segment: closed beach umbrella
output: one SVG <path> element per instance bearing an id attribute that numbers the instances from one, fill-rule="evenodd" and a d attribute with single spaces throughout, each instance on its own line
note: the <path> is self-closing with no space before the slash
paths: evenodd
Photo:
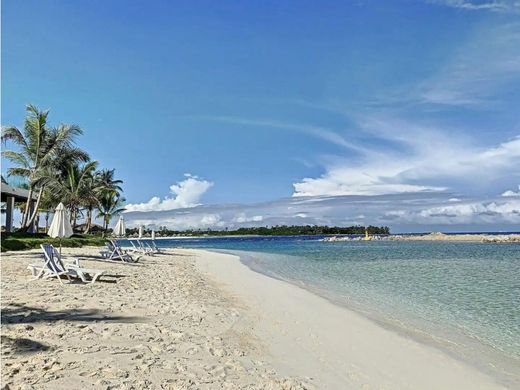
<path id="1" fill-rule="evenodd" d="M 114 226 L 113 235 L 116 237 L 124 237 L 126 233 L 126 229 L 125 227 L 124 220 L 123 216 L 120 216 L 120 217 L 115 227 Z"/>
<path id="2" fill-rule="evenodd" d="M 65 237 L 69 237 L 73 235 L 73 231 L 72 227 L 70 223 L 69 216 L 62 202 L 60 202 L 56 209 L 49 229 L 47 234 L 51 237 L 56 238 L 60 238 L 60 257 L 61 255 L 61 238 Z"/>
<path id="3" fill-rule="evenodd" d="M 152 230 L 151 235 L 151 240 L 155 240 L 155 230 Z"/>
<path id="4" fill-rule="evenodd" d="M 141 225 L 139 225 L 138 236 L 140 240 L 143 236 L 143 226 Z"/>

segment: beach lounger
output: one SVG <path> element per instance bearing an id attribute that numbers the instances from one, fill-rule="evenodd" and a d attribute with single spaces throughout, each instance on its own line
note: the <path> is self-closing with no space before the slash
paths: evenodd
<path id="1" fill-rule="evenodd" d="M 43 278 L 57 277 L 61 284 L 62 283 L 61 276 L 65 275 L 69 281 L 73 278 L 79 278 L 86 283 L 94 283 L 106 271 L 95 269 L 88 269 L 80 266 L 78 259 L 72 258 L 68 261 L 63 258 L 53 246 L 49 244 L 42 244 L 41 246 L 44 256 L 44 264 L 32 264 L 28 266 L 28 268 L 36 279 Z"/>
<path id="2" fill-rule="evenodd" d="M 126 262 L 133 263 L 139 260 L 140 256 L 135 257 L 135 258 L 130 255 L 126 250 L 122 249 L 120 245 L 114 240 L 110 240 L 106 242 L 107 251 L 100 251 L 101 255 L 109 260 L 120 260 Z"/>
<path id="3" fill-rule="evenodd" d="M 155 240 L 151 240 L 150 243 L 151 247 L 154 251 L 156 253 L 161 253 L 161 251 L 157 245 L 156 244 Z"/>
<path id="4" fill-rule="evenodd" d="M 141 240 L 135 239 L 137 240 L 128 240 L 132 247 L 130 250 L 136 253 L 140 253 L 142 255 L 153 255 L 153 250 L 152 252 L 151 248 L 145 246 Z"/>
<path id="5" fill-rule="evenodd" d="M 143 255 L 146 254 L 146 253 L 141 246 L 141 245 L 138 244 L 136 245 L 137 242 L 134 242 L 134 240 L 128 240 L 132 247 L 132 248 L 129 249 L 133 252 L 138 253 L 139 253 Z"/>
<path id="6" fill-rule="evenodd" d="M 155 252 L 146 241 L 138 240 L 137 241 L 137 242 L 144 254 L 153 255 Z"/>

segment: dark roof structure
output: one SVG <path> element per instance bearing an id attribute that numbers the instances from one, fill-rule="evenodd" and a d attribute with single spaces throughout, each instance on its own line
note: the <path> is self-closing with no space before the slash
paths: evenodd
<path id="1" fill-rule="evenodd" d="M 17 188 L 9 185 L 2 175 L 1 180 L 1 201 L 6 202 L 8 197 L 14 197 L 16 202 L 26 201 L 29 196 L 29 191 L 25 189 Z M 33 199 L 36 199 L 36 194 L 33 194 Z"/>

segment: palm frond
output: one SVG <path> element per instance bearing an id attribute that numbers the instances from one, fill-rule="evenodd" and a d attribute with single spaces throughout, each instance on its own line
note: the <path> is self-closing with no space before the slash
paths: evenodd
<path id="1" fill-rule="evenodd" d="M 4 143 L 8 141 L 11 141 L 23 147 L 27 147 L 27 143 L 21 131 L 17 128 L 13 126 L 8 126 L 6 127 L 2 127 L 2 131 L 1 140 Z"/>
<path id="2" fill-rule="evenodd" d="M 30 168 L 30 163 L 27 159 L 25 155 L 22 153 L 8 150 L 4 150 L 3 152 L 2 150 L 2 156 L 7 159 L 16 164 L 28 169 Z"/>
<path id="3" fill-rule="evenodd" d="M 26 168 L 18 167 L 10 167 L 12 168 L 8 168 L 7 171 L 8 176 L 22 177 L 26 178 L 30 177 L 31 173 L 31 170 Z"/>

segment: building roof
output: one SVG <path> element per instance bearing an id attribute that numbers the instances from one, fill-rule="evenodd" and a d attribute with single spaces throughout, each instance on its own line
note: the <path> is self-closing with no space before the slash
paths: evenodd
<path id="1" fill-rule="evenodd" d="M 6 202 L 8 197 L 15 197 L 15 202 L 26 201 L 28 198 L 29 194 L 28 190 L 15 187 L 9 185 L 2 175 L 1 180 L 1 201 Z M 36 194 L 33 194 L 33 199 L 36 199 Z"/>

